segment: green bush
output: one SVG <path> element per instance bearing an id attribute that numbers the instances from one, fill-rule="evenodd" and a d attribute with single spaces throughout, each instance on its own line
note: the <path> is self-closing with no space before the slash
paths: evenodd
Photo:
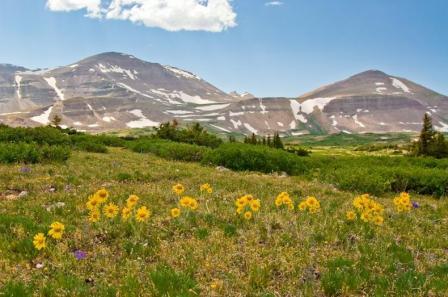
<path id="1" fill-rule="evenodd" d="M 162 123 L 159 127 L 154 129 L 156 138 L 174 141 L 179 142 L 192 144 L 214 148 L 218 147 L 223 141 L 215 135 L 209 133 L 198 123 L 194 123 L 190 125 L 185 128 L 179 128 L 177 122 L 174 121 L 173 123 L 168 122 L 166 123 Z"/>
<path id="2" fill-rule="evenodd" d="M 231 143 L 226 143 L 214 150 L 210 151 L 204 158 L 203 163 L 223 166 L 227 168 L 239 171 L 249 170 L 252 171 L 259 171 L 267 173 L 284 171 L 289 174 L 302 174 L 308 171 L 304 163 L 302 158 L 295 155 L 279 149 L 270 148 L 266 146 L 256 146 L 247 144 Z"/>
<path id="3" fill-rule="evenodd" d="M 98 153 L 107 153 L 107 148 L 104 144 L 94 141 L 81 141 L 74 144 L 74 148 L 78 150 L 89 152 Z"/>
<path id="4" fill-rule="evenodd" d="M 67 160 L 70 155 L 70 151 L 68 147 L 60 146 L 39 145 L 32 143 L 0 143 L 0 163 L 34 163 L 54 161 L 58 162 Z"/>
<path id="5" fill-rule="evenodd" d="M 135 152 L 142 153 L 152 153 L 156 155 L 165 159 L 185 161 L 201 161 L 206 153 L 211 150 L 208 148 L 189 144 L 172 142 L 172 141 L 152 139 L 142 139 L 130 144 L 131 149 Z"/>
<path id="6" fill-rule="evenodd" d="M 51 127 L 21 128 L 23 127 L 14 128 L 3 125 L 0 128 L 0 142 L 18 143 L 19 142 L 32 143 L 54 145 L 66 145 L 70 143 L 70 139 L 68 135 L 61 132 L 61 130 L 53 127 Z"/>
<path id="7" fill-rule="evenodd" d="M 309 177 L 316 178 L 325 182 L 333 184 L 340 189 L 343 190 L 379 195 L 389 192 L 396 192 L 407 191 L 416 193 L 433 195 L 439 197 L 447 194 L 448 188 L 448 161 L 431 158 L 391 157 L 386 156 L 382 157 L 368 156 L 340 156 L 336 157 L 318 156 L 314 156 L 309 158 L 303 159 L 307 167 L 311 169 Z"/>

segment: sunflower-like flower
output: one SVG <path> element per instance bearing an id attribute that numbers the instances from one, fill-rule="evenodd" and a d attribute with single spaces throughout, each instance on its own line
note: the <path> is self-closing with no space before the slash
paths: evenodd
<path id="1" fill-rule="evenodd" d="M 48 235 L 55 239 L 61 239 L 64 232 L 65 227 L 62 223 L 55 221 L 57 222 L 53 222 L 50 226 L 51 229 L 49 230 Z"/>
<path id="2" fill-rule="evenodd" d="M 100 211 L 97 209 L 93 209 L 89 212 L 89 216 L 88 220 L 92 223 L 98 222 L 100 219 Z"/>
<path id="3" fill-rule="evenodd" d="M 139 199 L 140 198 L 136 195 L 130 195 L 126 201 L 126 204 L 127 208 L 131 209 L 138 203 Z"/>
<path id="4" fill-rule="evenodd" d="M 246 220 L 250 220 L 252 217 L 252 212 L 251 211 L 247 211 L 244 213 L 244 217 Z"/>
<path id="5" fill-rule="evenodd" d="M 39 233 L 35 235 L 33 239 L 33 244 L 36 249 L 39 250 L 46 248 L 46 238 L 44 234 L 45 233 Z"/>
<path id="6" fill-rule="evenodd" d="M 178 208 L 174 208 L 172 209 L 171 209 L 170 213 L 173 218 L 176 218 L 180 216 L 181 212 L 182 211 Z"/>
<path id="7" fill-rule="evenodd" d="M 115 204 L 111 202 L 104 207 L 103 211 L 106 217 L 110 218 L 111 219 L 116 217 L 117 216 L 119 211 L 119 207 Z"/>
<path id="8" fill-rule="evenodd" d="M 131 215 L 132 209 L 128 207 L 124 207 L 122 210 L 121 215 L 123 221 L 127 221 L 130 217 Z"/>
<path id="9" fill-rule="evenodd" d="M 101 189 L 97 191 L 94 196 L 97 196 L 99 199 L 100 203 L 105 203 L 107 200 L 109 196 L 109 194 L 107 190 L 105 189 Z"/>
<path id="10" fill-rule="evenodd" d="M 135 216 L 137 221 L 140 222 L 144 222 L 148 220 L 150 216 L 151 212 L 150 211 L 146 206 L 141 206 L 137 211 Z"/>
<path id="11" fill-rule="evenodd" d="M 182 195 L 184 193 L 185 189 L 183 185 L 179 183 L 177 184 L 172 187 L 172 191 L 177 195 Z"/>

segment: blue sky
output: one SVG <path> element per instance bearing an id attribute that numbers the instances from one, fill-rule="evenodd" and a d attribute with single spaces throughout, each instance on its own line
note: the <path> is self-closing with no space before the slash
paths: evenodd
<path id="1" fill-rule="evenodd" d="M 142 59 L 175 66 L 192 71 L 225 91 L 249 91 L 258 96 L 297 96 L 323 85 L 369 69 L 379 69 L 391 74 L 404 77 L 448 95 L 448 0 L 283 0 L 281 5 L 267 5 L 265 0 L 208 0 L 209 5 L 214 1 L 217 9 L 204 11 L 203 17 L 178 15 L 180 10 L 165 19 L 160 19 L 151 12 L 138 12 L 137 20 L 120 16 L 109 18 L 102 16 L 93 16 L 97 11 L 72 6 L 74 2 L 89 3 L 103 1 L 104 6 L 112 1 L 123 2 L 163 2 L 180 3 L 179 0 L 51 0 L 55 6 L 49 6 L 46 0 L 0 0 L 0 63 L 10 63 L 32 68 L 65 65 L 94 54 L 107 51 L 117 51 L 132 54 Z M 201 0 L 180 0 L 190 4 Z"/>

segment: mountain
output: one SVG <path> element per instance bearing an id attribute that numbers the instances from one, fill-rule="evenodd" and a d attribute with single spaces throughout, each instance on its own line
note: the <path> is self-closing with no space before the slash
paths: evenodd
<path id="1" fill-rule="evenodd" d="M 420 131 L 422 117 L 425 112 L 431 114 L 436 128 L 445 131 L 448 127 L 448 98 L 406 79 L 390 75 L 377 70 L 371 70 L 353 76 L 345 80 L 323 87 L 299 97 L 298 114 L 306 120 L 317 121 L 319 127 L 329 133 L 344 131 L 360 133 L 365 132 L 405 132 Z"/>
<path id="2" fill-rule="evenodd" d="M 63 126 L 72 127 L 82 131 L 99 132 L 130 128 L 150 127 L 175 118 L 184 123 L 199 122 L 208 128 L 223 133 L 233 132 L 267 134 L 278 131 L 285 135 L 298 135 L 312 133 L 346 133 L 419 131 L 421 124 L 421 118 L 425 112 L 431 113 L 436 127 L 442 130 L 448 129 L 448 98 L 405 79 L 388 75 L 379 71 L 369 71 L 358 74 L 347 79 L 321 88 L 297 98 L 257 98 L 249 93 L 226 93 L 191 72 L 174 67 L 147 62 L 126 54 L 110 52 L 93 56 L 63 67 L 33 70 L 7 64 L 0 64 L 0 122 L 15 126 L 34 126 L 48 124 L 55 115 L 61 116 Z"/>

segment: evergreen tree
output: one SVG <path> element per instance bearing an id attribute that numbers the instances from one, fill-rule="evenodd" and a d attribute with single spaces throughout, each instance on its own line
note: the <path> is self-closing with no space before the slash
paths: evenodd
<path id="1" fill-rule="evenodd" d="M 278 132 L 277 131 L 274 135 L 273 143 L 273 147 L 279 149 L 284 149 L 284 146 L 282 141 Z"/>
<path id="2" fill-rule="evenodd" d="M 429 148 L 433 140 L 433 138 L 435 134 L 434 129 L 433 131 L 432 119 L 429 114 L 425 113 L 423 120 L 423 126 L 420 135 L 418 143 L 417 154 L 420 155 L 427 155 L 429 152 Z"/>
<path id="3" fill-rule="evenodd" d="M 252 133 L 251 139 L 250 143 L 254 145 L 257 145 L 258 141 L 257 142 L 257 138 L 255 134 L 256 133 Z"/>
<path id="4" fill-rule="evenodd" d="M 59 115 L 55 115 L 51 121 L 51 125 L 56 126 L 54 127 L 59 127 L 62 121 L 62 119 Z"/>
<path id="5" fill-rule="evenodd" d="M 272 147 L 272 140 L 270 135 L 268 135 L 267 142 L 267 146 Z"/>
<path id="6" fill-rule="evenodd" d="M 235 136 L 231 135 L 228 136 L 228 141 L 231 143 L 235 143 L 236 141 L 236 140 Z"/>

